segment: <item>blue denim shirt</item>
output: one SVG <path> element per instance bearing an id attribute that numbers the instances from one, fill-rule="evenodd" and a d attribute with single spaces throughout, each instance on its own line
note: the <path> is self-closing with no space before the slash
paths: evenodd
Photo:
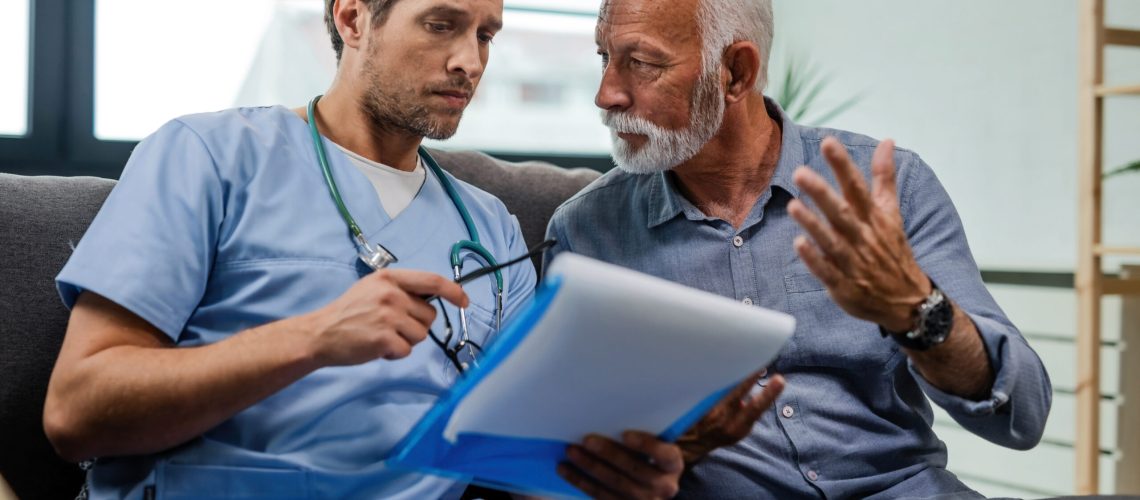
<path id="1" fill-rule="evenodd" d="M 818 150 L 825 136 L 838 137 L 869 180 L 872 154 L 879 141 L 849 132 L 798 126 L 769 100 L 769 113 L 782 123 L 783 137 L 778 165 L 770 185 L 739 229 L 724 221 L 706 216 L 677 191 L 671 174 L 634 175 L 614 169 L 557 209 L 547 232 L 560 243 L 553 253 L 570 250 L 754 305 L 790 313 L 797 319 L 797 330 L 771 368 L 787 377 L 787 388 L 746 439 L 735 446 L 719 449 L 693 467 L 682 480 L 682 498 L 908 497 L 948 494 L 955 497 L 974 494 L 946 470 L 947 450 L 932 429 L 933 414 L 928 399 L 945 409 L 961 426 L 998 445 L 1028 449 L 1040 440 L 1051 402 L 1051 385 L 1041 361 L 987 292 L 970 251 L 959 216 L 933 171 L 913 152 L 896 148 L 898 190 L 905 229 L 921 268 L 970 316 L 979 330 L 997 378 L 987 399 L 971 401 L 945 393 L 926 382 L 892 340 L 882 338 L 875 324 L 851 317 L 838 307 L 793 250 L 793 238 L 803 232 L 787 213 L 787 202 L 802 195 L 792 181 L 793 170 L 805 164 L 836 185 L 832 171 Z"/>

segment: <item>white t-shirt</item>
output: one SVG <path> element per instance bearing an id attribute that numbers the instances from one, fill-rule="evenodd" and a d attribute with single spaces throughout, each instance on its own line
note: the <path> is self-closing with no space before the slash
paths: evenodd
<path id="1" fill-rule="evenodd" d="M 411 172 L 405 171 L 371 160 L 337 145 L 348 157 L 353 165 L 357 167 L 369 180 L 375 189 L 385 210 L 393 220 L 410 204 L 422 187 L 426 179 L 426 172 L 422 159 L 417 156 L 417 167 Z"/>

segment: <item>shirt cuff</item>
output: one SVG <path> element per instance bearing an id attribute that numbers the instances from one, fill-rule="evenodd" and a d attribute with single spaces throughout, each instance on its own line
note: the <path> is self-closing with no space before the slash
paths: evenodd
<path id="1" fill-rule="evenodd" d="M 908 369 L 923 390 L 932 401 L 953 415 L 972 417 L 985 417 L 1002 411 L 1008 402 L 1016 379 L 1017 363 L 1013 360 L 1009 343 L 1009 327 L 991 319 L 967 313 L 981 336 L 987 356 L 995 374 L 995 379 L 989 396 L 982 400 L 972 400 L 944 392 L 933 385 L 921 375 L 915 366 L 913 360 L 908 359 Z"/>

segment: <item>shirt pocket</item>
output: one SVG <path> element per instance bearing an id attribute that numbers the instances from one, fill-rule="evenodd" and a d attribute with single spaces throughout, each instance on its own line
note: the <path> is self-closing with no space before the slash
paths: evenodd
<path id="1" fill-rule="evenodd" d="M 824 285 L 808 271 L 784 275 L 784 285 L 788 303 L 788 312 L 796 318 L 796 330 L 781 358 L 792 367 L 814 367 L 867 374 L 875 374 L 893 371 L 903 356 L 896 343 L 881 336 L 876 325 L 849 315 L 833 301 Z"/>

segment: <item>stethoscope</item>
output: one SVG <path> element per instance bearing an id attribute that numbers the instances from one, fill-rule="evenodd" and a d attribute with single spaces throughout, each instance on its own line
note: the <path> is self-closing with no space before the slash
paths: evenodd
<path id="1" fill-rule="evenodd" d="M 381 244 L 370 244 L 344 203 L 331 171 L 316 121 L 316 104 L 322 96 L 318 95 L 309 102 L 307 109 L 309 126 L 319 163 L 330 193 L 342 217 L 346 223 L 355 241 L 359 258 L 373 270 L 381 270 L 398 261 L 397 257 Z M 460 280 L 462 267 L 462 252 L 466 250 L 480 257 L 488 267 L 500 267 L 493 255 L 481 244 L 478 232 L 463 201 L 439 165 L 423 147 L 418 147 L 418 154 L 443 187 L 465 224 L 469 239 L 459 241 L 450 248 L 450 260 L 455 280 Z M 494 270 L 496 286 L 496 330 L 501 329 L 503 310 L 503 296 L 504 288 L 501 270 Z M 462 331 L 460 345 L 467 346 L 472 356 L 475 354 L 468 335 L 468 323 L 465 308 L 460 308 L 460 324 Z"/>

